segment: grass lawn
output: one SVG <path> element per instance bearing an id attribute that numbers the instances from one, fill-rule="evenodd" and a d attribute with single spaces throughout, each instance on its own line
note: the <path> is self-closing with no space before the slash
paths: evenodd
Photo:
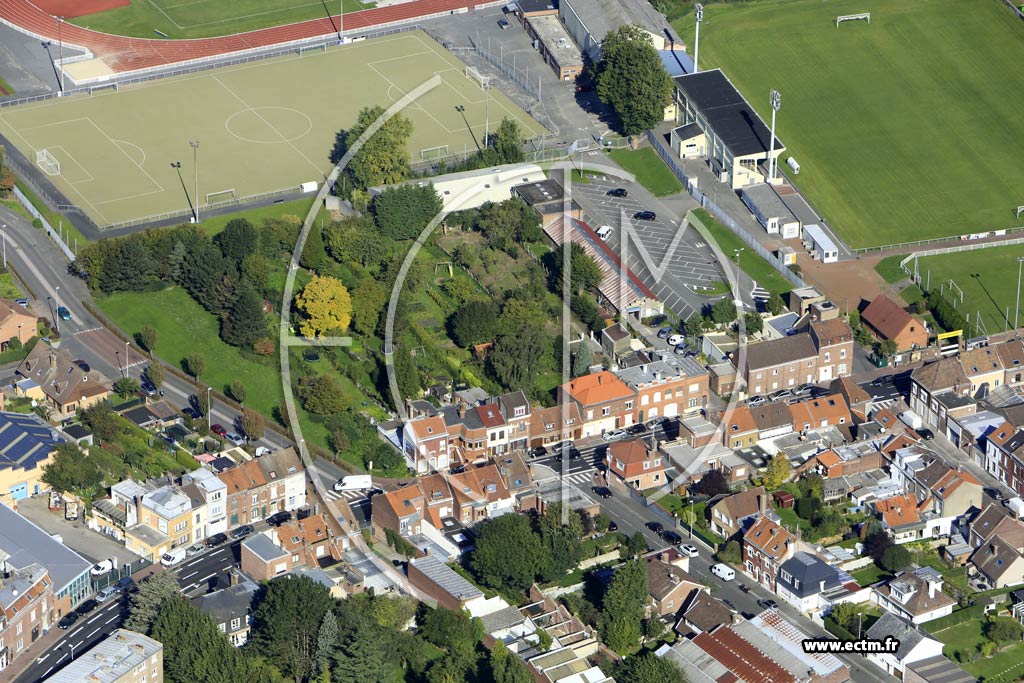
<path id="1" fill-rule="evenodd" d="M 867 586 L 892 577 L 892 574 L 874 564 L 871 564 L 864 568 L 850 573 L 860 586 Z"/>
<path id="2" fill-rule="evenodd" d="M 0 297 L 10 299 L 14 299 L 21 298 L 24 294 L 14 283 L 12 274 L 9 272 L 0 273 Z"/>
<path id="3" fill-rule="evenodd" d="M 182 288 L 173 287 L 157 292 L 125 292 L 96 298 L 96 305 L 128 334 L 133 334 L 147 324 L 154 326 L 160 335 L 155 354 L 180 368 L 183 357 L 195 351 L 205 354 L 207 370 L 200 378 L 201 382 L 223 392 L 232 381 L 240 380 L 246 387 L 246 404 L 267 416 L 283 397 L 281 377 L 276 365 L 276 356 L 269 358 L 265 364 L 244 358 L 238 349 L 228 345 L 220 339 L 217 319 L 194 302 Z"/>
<path id="4" fill-rule="evenodd" d="M 675 194 L 683 190 L 683 186 L 657 153 L 651 147 L 644 147 L 638 150 L 621 149 L 609 150 L 609 156 L 622 168 L 636 176 L 636 180 L 656 196 L 666 196 Z"/>
<path id="5" fill-rule="evenodd" d="M 1000 0 L 973 0 L 967 13 L 961 0 L 829 0 L 768 0 L 706 6 L 700 54 L 702 69 L 721 67 L 765 120 L 770 120 L 769 90 L 775 88 L 783 95 L 776 133 L 802 167 L 798 182 L 809 198 L 851 246 L 862 247 L 991 230 L 1019 224 L 1010 205 L 1018 194 L 1018 116 L 1024 105 L 1024 26 Z M 673 23 L 684 41 L 693 44 L 693 11 Z M 871 11 L 871 23 L 857 21 L 834 25 L 836 15 Z M 779 38 L 752 45 L 751 36 L 774 36 Z"/>
<path id="6" fill-rule="evenodd" d="M 799 517 L 792 508 L 776 508 L 776 512 L 782 520 L 784 526 L 794 531 L 798 528 L 806 530 L 810 528 L 810 522 Z"/>
<path id="7" fill-rule="evenodd" d="M 253 209 L 242 212 L 238 212 L 207 218 L 201 218 L 201 227 L 212 236 L 221 232 L 230 221 L 237 218 L 245 218 L 257 226 L 264 218 L 281 218 L 288 215 L 297 217 L 304 220 L 313 202 L 312 198 L 295 200 Z"/>
<path id="8" fill-rule="evenodd" d="M 960 664 L 964 669 L 980 679 L 990 680 L 996 675 L 1007 675 L 1006 681 L 1016 680 L 1016 676 L 1024 672 L 1024 643 L 1016 643 L 1002 648 L 989 658 L 979 658 L 976 662 Z M 956 651 L 972 650 L 986 640 L 982 633 L 983 618 L 966 622 L 940 631 L 932 632 L 935 637 L 944 643 L 943 654 L 951 659 Z"/>
<path id="9" fill-rule="evenodd" d="M 74 24 L 109 33 L 147 38 L 159 38 L 158 31 L 170 38 L 198 38 L 238 33 L 278 25 L 326 17 L 329 10 L 334 15 L 340 6 L 336 0 L 329 4 L 311 3 L 306 0 L 233 0 L 229 3 L 218 0 L 199 0 L 183 3 L 172 0 L 148 0 L 134 2 L 119 8 L 77 17 L 70 20 Z M 372 1 L 344 0 L 344 12 L 350 12 L 376 6 Z"/>
<path id="10" fill-rule="evenodd" d="M 912 304 L 924 298 L 924 294 L 917 285 L 911 284 L 900 291 L 901 298 L 908 304 Z"/>
<path id="11" fill-rule="evenodd" d="M 906 256 L 906 254 L 898 254 L 883 258 L 876 264 L 875 269 L 884 280 L 889 283 L 895 283 L 908 277 L 905 271 L 900 267 L 900 263 Z"/>
<path id="12" fill-rule="evenodd" d="M 1013 267 L 1018 257 L 1024 257 L 1024 244 L 966 252 L 919 258 L 918 269 L 924 283 L 930 282 L 931 289 L 938 289 L 943 282 L 953 279 L 964 293 L 964 303 L 959 309 L 970 317 L 970 328 L 967 332 L 968 336 L 975 336 L 978 332 L 975 327 L 975 315 L 980 312 L 986 334 L 993 334 L 1003 330 L 1006 325 L 1006 311 L 1009 310 L 1009 326 L 1013 326 L 1016 317 L 1014 313 L 1017 281 Z"/>
<path id="13" fill-rule="evenodd" d="M 690 213 L 692 217 L 696 217 L 701 224 L 706 227 L 719 247 L 726 256 L 734 254 L 736 249 L 744 249 L 739 258 L 739 267 L 761 286 L 771 292 L 786 293 L 792 289 L 790 282 L 765 260 L 747 248 L 746 244 L 734 233 L 730 229 L 714 220 L 706 210 L 698 209 Z"/>

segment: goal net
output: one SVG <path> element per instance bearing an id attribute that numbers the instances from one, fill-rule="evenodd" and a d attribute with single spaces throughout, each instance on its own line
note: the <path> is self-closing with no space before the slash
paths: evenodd
<path id="1" fill-rule="evenodd" d="M 438 160 L 449 156 L 449 148 L 447 144 L 434 147 L 426 148 L 420 150 L 420 160 Z"/>
<path id="2" fill-rule="evenodd" d="M 467 77 L 479 83 L 482 89 L 486 89 L 490 87 L 491 77 L 483 75 L 477 68 L 468 65 L 465 69 L 465 73 Z"/>
<path id="3" fill-rule="evenodd" d="M 55 176 L 60 174 L 60 165 L 56 158 L 46 149 L 37 150 L 36 157 L 36 164 L 48 175 Z"/>
<path id="4" fill-rule="evenodd" d="M 868 13 L 860 13 L 848 15 L 843 15 L 837 16 L 835 21 L 837 29 L 841 23 L 847 21 L 864 20 L 870 25 L 871 15 L 868 11 Z"/>
<path id="5" fill-rule="evenodd" d="M 237 194 L 235 189 L 228 189 L 206 194 L 206 203 L 208 206 L 233 202 L 238 200 Z"/>

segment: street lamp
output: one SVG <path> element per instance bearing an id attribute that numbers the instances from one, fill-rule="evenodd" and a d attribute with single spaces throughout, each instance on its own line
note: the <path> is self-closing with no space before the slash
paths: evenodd
<path id="1" fill-rule="evenodd" d="M 769 183 L 774 181 L 776 162 L 774 154 L 775 144 L 775 134 L 776 114 L 781 106 L 781 96 L 779 92 L 774 89 L 770 91 L 770 101 L 772 109 L 772 121 L 770 141 L 769 164 Z"/>
<path id="2" fill-rule="evenodd" d="M 197 154 L 199 146 L 199 141 L 190 139 L 188 144 L 193 148 L 194 166 L 194 195 L 195 199 L 194 206 L 194 219 L 195 223 L 199 224 L 199 205 L 198 182 L 198 169 Z"/>
<path id="3" fill-rule="evenodd" d="M 64 81 L 63 60 L 62 37 L 62 24 L 64 20 L 64 16 L 53 16 L 57 25 L 59 46 L 59 92 L 60 97 L 64 94 Z"/>
<path id="4" fill-rule="evenodd" d="M 7 265 L 6 260 L 6 231 L 7 225 L 3 223 L 2 228 L 2 241 L 3 249 L 2 247 L 3 268 L 6 270 Z"/>
<path id="5" fill-rule="evenodd" d="M 127 340 L 125 343 L 124 370 L 124 375 L 126 379 L 128 376 L 128 369 L 129 347 L 129 343 Z"/>
<path id="6" fill-rule="evenodd" d="M 1021 279 L 1021 266 L 1024 265 L 1024 257 L 1017 257 L 1018 267 L 1018 279 L 1016 303 L 1015 314 L 1015 321 L 1014 326 L 1015 330 L 1019 329 L 1018 321 L 1019 322 L 1020 299 Z"/>
<path id="7" fill-rule="evenodd" d="M 703 18 L 703 5 L 698 2 L 695 6 L 695 32 L 694 45 L 693 68 L 694 73 L 698 73 L 699 34 L 699 28 Z"/>
<path id="8" fill-rule="evenodd" d="M 212 387 L 208 387 L 207 394 L 208 392 L 208 408 L 207 412 L 208 424 L 208 431 L 212 426 L 212 399 L 211 395 Z"/>
<path id="9" fill-rule="evenodd" d="M 735 248 L 734 251 L 734 261 L 738 266 L 738 259 L 740 254 L 744 251 L 745 251 L 745 248 Z"/>

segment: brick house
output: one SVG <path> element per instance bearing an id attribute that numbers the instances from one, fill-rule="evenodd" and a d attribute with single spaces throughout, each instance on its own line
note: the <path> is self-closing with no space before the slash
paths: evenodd
<path id="1" fill-rule="evenodd" d="M 796 550 L 796 537 L 777 523 L 766 517 L 759 517 L 743 534 L 742 554 L 744 571 L 771 592 L 775 592 L 779 567 L 793 556 Z"/>
<path id="2" fill-rule="evenodd" d="M 792 336 L 749 345 L 747 349 L 746 366 L 746 381 L 749 393 L 753 395 L 761 395 L 784 389 L 789 389 L 804 383 L 813 383 L 817 381 L 817 364 L 819 355 L 811 336 L 807 334 L 797 334 Z"/>
<path id="3" fill-rule="evenodd" d="M 714 498 L 708 503 L 706 510 L 709 520 L 711 531 L 727 539 L 742 531 L 746 522 L 759 515 L 764 515 L 768 510 L 768 496 L 764 487 L 760 486 L 737 493 L 724 495 Z"/>
<path id="4" fill-rule="evenodd" d="M 548 446 L 566 440 L 574 440 L 579 438 L 582 431 L 582 425 L 578 403 L 570 400 L 551 407 L 535 409 L 531 414 L 530 447 Z"/>
<path id="5" fill-rule="evenodd" d="M 531 434 L 531 407 L 528 399 L 522 390 L 499 395 L 493 402 L 497 405 L 507 425 L 507 442 L 509 450 L 525 450 L 529 445 Z"/>
<path id="6" fill-rule="evenodd" d="M 21 653 L 54 625 L 54 610 L 55 604 L 53 583 L 46 568 L 39 564 L 31 564 L 8 574 L 0 588 L 0 670 L 6 669 Z"/>
<path id="7" fill-rule="evenodd" d="M 852 331 L 848 324 L 842 318 L 835 318 L 828 320 L 811 322 L 809 332 L 818 352 L 816 381 L 825 382 L 849 374 L 852 368 L 852 362 L 854 345 Z"/>
<path id="8" fill-rule="evenodd" d="M 426 507 L 424 495 L 417 483 L 412 483 L 404 487 L 376 495 L 371 498 L 371 517 L 374 528 L 379 529 L 383 538 L 385 530 L 389 529 L 403 536 L 407 536 L 420 533 Z"/>
<path id="9" fill-rule="evenodd" d="M 879 294 L 868 306 L 861 315 L 861 319 L 875 336 L 881 340 L 890 340 L 896 343 L 897 351 L 904 351 L 916 348 L 925 348 L 928 344 L 928 331 L 924 324 L 911 316 L 906 310 L 884 294 Z"/>
<path id="10" fill-rule="evenodd" d="M 289 448 L 254 459 L 244 461 L 236 466 L 218 474 L 226 486 L 227 506 L 227 525 L 229 529 L 246 524 L 251 524 L 264 519 L 278 511 L 295 510 L 305 505 L 305 474 L 294 448 Z"/>
<path id="11" fill-rule="evenodd" d="M 666 479 L 666 467 L 663 456 L 657 451 L 649 451 L 643 439 L 630 440 L 612 443 L 608 448 L 605 461 L 610 471 L 620 479 L 628 486 L 638 490 L 644 490 L 663 485 Z"/>
<path id="12" fill-rule="evenodd" d="M 37 343 L 16 369 L 16 376 L 27 381 L 17 381 L 16 386 L 19 394 L 42 401 L 57 414 L 59 420 L 65 420 L 75 415 L 79 409 L 85 409 L 109 397 L 111 392 L 111 386 L 108 380 L 96 370 L 85 371 L 74 362 L 66 350 L 57 350 L 44 343 Z"/>
<path id="13" fill-rule="evenodd" d="M 914 369 L 911 374 L 910 408 L 930 427 L 944 432 L 951 402 L 942 400 L 942 397 L 965 398 L 970 394 L 971 384 L 958 358 L 947 357 Z"/>
<path id="14" fill-rule="evenodd" d="M 403 451 L 417 473 L 447 469 L 450 465 L 449 442 L 449 434 L 444 419 L 437 415 L 427 415 L 407 422 L 402 429 L 402 443 Z"/>
<path id="15" fill-rule="evenodd" d="M 676 614 L 694 591 L 701 592 L 705 587 L 696 579 L 679 567 L 663 561 L 657 557 L 647 557 L 646 562 L 650 608 L 653 614 L 661 616 Z"/>
<path id="16" fill-rule="evenodd" d="M 657 417 L 670 417 L 697 412 L 707 406 L 709 389 L 709 373 L 693 359 L 670 356 L 664 359 L 619 370 L 614 374 L 636 392 L 636 422 L 642 422 Z"/>
<path id="17" fill-rule="evenodd" d="M 559 389 L 559 401 L 566 395 L 577 403 L 583 420 L 582 437 L 602 434 L 606 431 L 627 427 L 633 424 L 636 396 L 635 391 L 608 370 L 582 376 L 564 384 Z"/>
<path id="18" fill-rule="evenodd" d="M 759 431 L 758 427 L 748 406 L 744 405 L 735 408 L 729 417 L 726 427 L 723 431 L 723 437 L 724 445 L 732 449 L 748 448 L 757 444 Z"/>
<path id="19" fill-rule="evenodd" d="M 454 515 L 462 524 L 471 525 L 490 517 L 498 510 L 511 510 L 513 506 L 513 499 L 496 465 L 492 463 L 467 467 L 465 471 L 449 475 L 448 479 L 454 503 Z"/>
<path id="20" fill-rule="evenodd" d="M 793 423 L 793 432 L 805 432 L 830 426 L 834 427 L 853 424 L 852 414 L 844 398 L 839 393 L 819 398 L 806 400 L 794 403 L 789 406 Z"/>

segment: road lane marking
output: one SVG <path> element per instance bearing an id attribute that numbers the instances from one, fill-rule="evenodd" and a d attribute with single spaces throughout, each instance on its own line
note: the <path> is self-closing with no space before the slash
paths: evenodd
<path id="1" fill-rule="evenodd" d="M 85 623 L 90 624 L 96 620 L 103 616 L 103 610 L 99 612 Z"/>
<path id="2" fill-rule="evenodd" d="M 80 626 L 79 628 L 74 631 L 70 634 L 69 633 L 68 639 L 72 638 L 84 628 L 84 626 Z"/>
<path id="3" fill-rule="evenodd" d="M 104 623 L 108 624 L 120 618 L 120 614 L 116 614 Z"/>
<path id="4" fill-rule="evenodd" d="M 96 629 L 85 638 L 90 638 L 92 637 L 101 630 L 101 627 L 99 627 Z"/>

